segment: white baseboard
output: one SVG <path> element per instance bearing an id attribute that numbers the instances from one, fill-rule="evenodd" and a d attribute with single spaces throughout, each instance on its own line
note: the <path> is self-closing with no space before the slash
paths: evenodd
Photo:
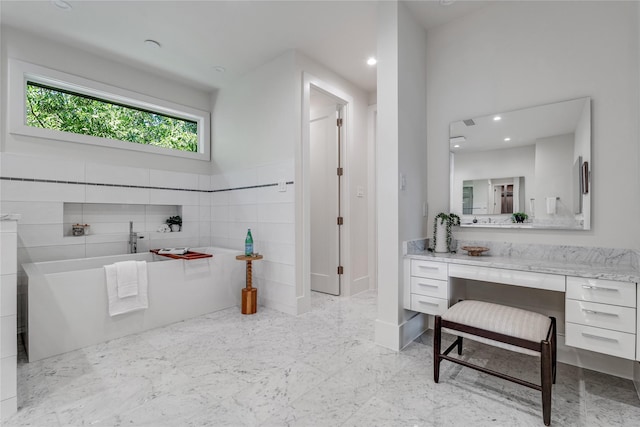
<path id="1" fill-rule="evenodd" d="M 399 324 L 393 324 L 376 319 L 375 324 L 375 342 L 379 345 L 397 351 L 399 351 L 409 344 L 427 330 L 427 315 L 416 313 L 416 315 Z"/>
<path id="2" fill-rule="evenodd" d="M 363 276 L 352 281 L 351 288 L 350 296 L 352 296 L 362 292 L 370 289 L 369 276 L 367 275 L 368 276 Z"/>

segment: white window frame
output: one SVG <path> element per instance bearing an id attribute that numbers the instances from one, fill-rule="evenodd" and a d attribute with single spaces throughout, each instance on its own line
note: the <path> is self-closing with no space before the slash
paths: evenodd
<path id="1" fill-rule="evenodd" d="M 205 111 L 149 96 L 48 68 L 10 58 L 9 63 L 9 132 L 13 134 L 114 148 L 200 160 L 210 161 L 210 113 Z M 27 81 L 43 84 L 48 86 L 113 102 L 169 116 L 196 122 L 198 131 L 198 152 L 190 152 L 156 146 L 50 129 L 27 126 L 26 107 L 26 87 Z"/>

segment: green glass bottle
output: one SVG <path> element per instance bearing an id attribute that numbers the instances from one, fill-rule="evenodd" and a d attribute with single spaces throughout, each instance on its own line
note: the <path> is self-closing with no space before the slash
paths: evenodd
<path id="1" fill-rule="evenodd" d="M 251 231 L 249 228 L 245 240 L 245 255 L 248 256 L 252 256 L 253 252 L 253 240 L 252 236 Z"/>

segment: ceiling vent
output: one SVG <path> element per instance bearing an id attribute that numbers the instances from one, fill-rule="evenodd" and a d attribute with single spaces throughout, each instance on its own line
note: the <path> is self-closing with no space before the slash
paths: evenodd
<path id="1" fill-rule="evenodd" d="M 472 119 L 466 119 L 468 120 L 463 120 L 463 123 L 467 126 L 474 126 L 475 124 L 474 120 Z"/>

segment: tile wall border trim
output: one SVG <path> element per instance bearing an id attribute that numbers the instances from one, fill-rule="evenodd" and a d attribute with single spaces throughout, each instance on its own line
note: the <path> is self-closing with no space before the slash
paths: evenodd
<path id="1" fill-rule="evenodd" d="M 227 191 L 243 190 L 278 186 L 280 183 L 274 183 L 255 185 L 251 186 L 233 187 L 224 189 L 210 190 L 205 190 L 182 188 L 152 186 L 134 185 L 120 184 L 100 183 L 76 181 L 57 180 L 30 178 L 8 177 L 0 177 L 0 180 L 29 182 L 48 183 L 83 185 L 127 188 L 148 189 L 167 190 L 193 192 L 206 193 L 229 192 Z M 288 181 L 284 184 L 289 185 L 294 184 L 294 181 Z"/>

